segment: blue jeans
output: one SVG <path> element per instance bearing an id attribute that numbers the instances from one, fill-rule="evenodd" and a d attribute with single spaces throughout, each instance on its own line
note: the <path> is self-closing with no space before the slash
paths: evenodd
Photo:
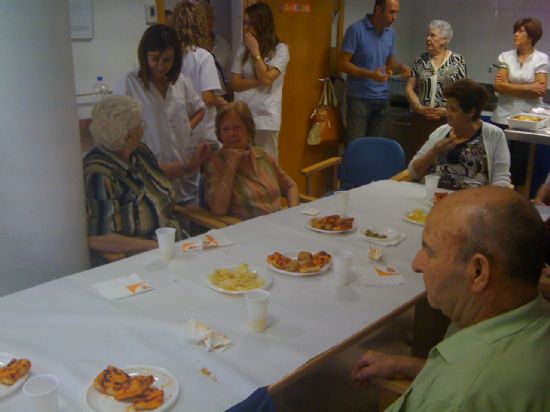
<path id="1" fill-rule="evenodd" d="M 351 96 L 347 96 L 347 108 L 346 119 L 347 123 L 346 134 L 346 144 L 357 138 L 366 136 L 383 137 L 384 133 L 384 119 L 386 110 L 389 106 L 389 100 L 385 99 L 365 99 Z"/>

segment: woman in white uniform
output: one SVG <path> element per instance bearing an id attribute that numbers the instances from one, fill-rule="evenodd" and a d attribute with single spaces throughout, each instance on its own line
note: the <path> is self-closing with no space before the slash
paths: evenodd
<path id="1" fill-rule="evenodd" d="M 235 100 L 241 100 L 247 103 L 252 112 L 256 126 L 255 145 L 264 149 L 278 162 L 278 141 L 281 124 L 282 92 L 284 77 L 289 59 L 288 46 L 278 39 L 271 10 L 267 4 L 259 2 L 246 7 L 243 19 L 243 44 L 238 50 L 233 63 L 231 84 L 235 92 Z"/>
<path id="2" fill-rule="evenodd" d="M 542 97 L 546 92 L 548 80 L 548 67 L 549 63 L 548 56 L 533 47 L 542 36 L 542 27 L 538 18 L 521 18 L 513 25 L 515 49 L 501 53 L 498 58 L 500 68 L 496 76 L 494 86 L 498 96 L 498 104 L 491 120 L 503 128 L 508 126 L 507 117 L 523 112 L 530 112 L 532 108 L 542 104 Z M 528 144 L 519 142 L 511 142 L 510 146 L 512 159 L 511 164 L 512 181 L 514 185 L 523 184 L 525 179 L 525 173 L 528 155 Z"/>
<path id="3" fill-rule="evenodd" d="M 183 54 L 182 73 L 191 80 L 194 88 L 201 96 L 206 106 L 205 116 L 202 122 L 192 133 L 198 139 L 208 142 L 212 147 L 217 148 L 219 144 L 215 131 L 216 106 L 224 106 L 227 102 L 220 96 L 224 93 L 219 79 L 213 55 L 206 49 L 208 45 L 208 33 L 205 16 L 197 4 L 182 0 L 175 8 L 174 13 L 174 24 L 182 49 Z"/>
<path id="4" fill-rule="evenodd" d="M 204 115 L 204 104 L 189 82 L 181 73 L 181 48 L 174 29 L 164 25 L 153 25 L 144 32 L 138 48 L 139 69 L 128 73 L 114 87 L 115 93 L 133 97 L 143 105 L 143 117 L 147 125 L 142 141 L 147 144 L 161 163 L 166 163 L 169 168 L 186 168 L 187 174 L 193 174 L 209 155 L 209 148 L 207 144 L 196 144 L 191 139 L 191 129 L 199 123 Z M 196 186 L 187 184 L 185 176 L 173 181 L 177 202 L 187 202 L 195 198 L 198 189 Z M 201 160 L 192 162 L 191 168 L 189 160 L 198 158 Z"/>

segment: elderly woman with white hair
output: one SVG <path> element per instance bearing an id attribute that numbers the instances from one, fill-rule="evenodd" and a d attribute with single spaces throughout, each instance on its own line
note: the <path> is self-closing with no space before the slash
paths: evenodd
<path id="1" fill-rule="evenodd" d="M 442 90 L 457 80 L 467 78 L 466 60 L 459 54 L 448 49 L 453 36 L 452 26 L 448 22 L 441 20 L 434 20 L 429 24 L 426 39 L 427 51 L 417 58 L 412 69 L 412 76 L 409 80 L 406 87 L 406 95 L 413 113 L 411 121 L 415 135 L 412 149 L 414 153 L 426 139 L 433 130 L 446 123 L 446 101 Z"/>
<path id="2" fill-rule="evenodd" d="M 96 146 L 84 157 L 84 167 L 88 238 L 89 247 L 92 251 L 102 253 L 137 253 L 158 247 L 154 237 L 155 230 L 160 227 L 176 227 L 176 239 L 182 239 L 182 231 L 178 222 L 173 215 L 175 193 L 170 181 L 197 169 L 206 160 L 205 153 L 198 148 L 189 161 L 185 163 L 179 162 L 159 164 L 149 148 L 141 142 L 146 125 L 142 116 L 142 107 L 139 102 L 128 96 L 109 96 L 93 107 L 90 130 Z"/>

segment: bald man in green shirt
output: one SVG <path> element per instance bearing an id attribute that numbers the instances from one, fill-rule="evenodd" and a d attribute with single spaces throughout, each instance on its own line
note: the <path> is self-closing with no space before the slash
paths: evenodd
<path id="1" fill-rule="evenodd" d="M 428 217 L 422 239 L 422 248 L 417 254 L 412 265 L 415 271 L 423 274 L 428 300 L 431 306 L 440 310 L 451 319 L 451 325 L 444 340 L 432 349 L 427 360 L 368 351 L 357 360 L 352 370 L 352 379 L 359 384 L 366 384 L 371 378 L 415 378 L 408 391 L 385 411 L 500 411 L 550 411 L 550 308 L 536 290 L 548 246 L 547 237 L 541 218 L 529 201 L 510 189 L 492 186 L 480 188 L 459 191 L 438 203 Z"/>

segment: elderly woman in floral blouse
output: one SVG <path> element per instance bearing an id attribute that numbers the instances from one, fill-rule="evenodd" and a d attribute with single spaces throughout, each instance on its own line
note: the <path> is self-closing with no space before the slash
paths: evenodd
<path id="1" fill-rule="evenodd" d="M 464 58 L 459 54 L 448 49 L 449 44 L 453 36 L 452 26 L 448 22 L 441 20 L 434 20 L 429 24 L 426 39 L 427 51 L 417 58 L 412 69 L 412 76 L 409 80 L 406 87 L 406 94 L 413 113 L 412 118 L 412 128 L 415 132 L 414 138 L 417 143 L 415 150 L 425 141 L 429 134 L 438 127 L 445 124 L 447 115 L 446 100 L 443 94 L 443 89 L 454 82 L 467 77 L 467 72 Z"/>
<path id="2" fill-rule="evenodd" d="M 297 185 L 291 177 L 279 166 L 273 157 L 264 150 L 252 144 L 255 133 L 255 124 L 249 107 L 243 101 L 236 101 L 225 106 L 218 114 L 216 118 L 216 133 L 223 145 L 221 149 L 214 153 L 207 165 L 206 175 L 206 189 L 208 206 L 215 215 L 231 215 L 241 219 L 247 219 L 281 210 L 281 197 L 286 196 L 289 208 L 299 203 L 299 194 Z"/>
<path id="3" fill-rule="evenodd" d="M 177 240 L 182 238 L 182 231 L 173 211 L 176 195 L 170 181 L 198 169 L 209 155 L 208 147 L 205 143 L 198 146 L 188 160 L 183 162 L 158 163 L 152 152 L 142 141 L 145 127 L 141 104 L 131 97 L 114 95 L 106 98 L 93 107 L 90 128 L 95 146 L 84 158 L 84 168 L 88 239 L 89 248 L 96 253 L 119 253 L 132 254 L 156 248 L 155 231 L 158 227 L 175 227 Z"/>

